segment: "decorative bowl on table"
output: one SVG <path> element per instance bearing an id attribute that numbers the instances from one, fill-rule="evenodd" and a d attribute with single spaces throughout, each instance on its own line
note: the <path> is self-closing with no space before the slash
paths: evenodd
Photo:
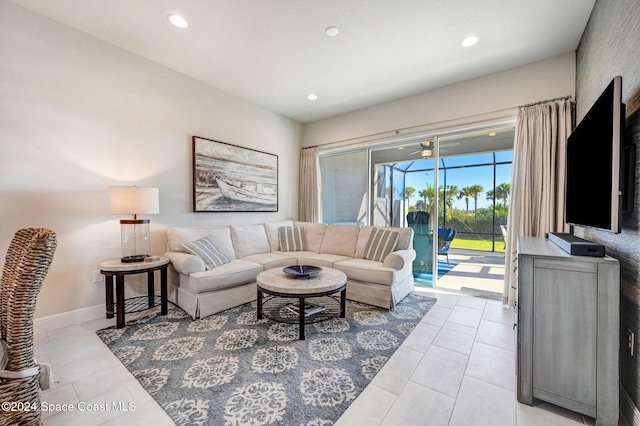
<path id="1" fill-rule="evenodd" d="M 309 277 L 314 276 L 321 272 L 322 268 L 316 266 L 306 265 L 295 265 L 293 266 L 289 266 L 282 269 L 287 274 L 291 275 L 295 277 Z"/>

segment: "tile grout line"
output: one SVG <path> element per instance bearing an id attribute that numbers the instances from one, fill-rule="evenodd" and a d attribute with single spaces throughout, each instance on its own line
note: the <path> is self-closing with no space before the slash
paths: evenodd
<path id="1" fill-rule="evenodd" d="M 471 353 L 473 349 L 473 345 L 475 345 L 475 339 L 476 339 L 479 327 L 479 323 L 474 335 L 474 340 L 469 354 L 467 358 L 463 375 L 461 380 L 460 385 L 456 394 L 454 405 L 451 411 L 447 424 L 450 424 L 457 405 L 458 405 L 460 393 L 464 379 L 468 366 L 469 362 L 471 358 Z M 484 307 L 481 312 L 484 314 Z M 486 302 L 485 305 L 486 308 Z M 481 317 L 482 320 L 482 314 Z M 458 351 L 453 351 L 456 352 Z"/>

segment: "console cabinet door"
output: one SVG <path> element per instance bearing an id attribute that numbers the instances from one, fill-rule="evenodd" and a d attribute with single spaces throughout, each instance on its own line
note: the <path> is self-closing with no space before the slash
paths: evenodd
<path id="1" fill-rule="evenodd" d="M 536 259 L 534 270 L 533 311 L 533 321 L 535 325 L 533 332 L 533 396 L 560 397 L 568 403 L 572 401 L 592 407 L 596 407 L 597 313 L 597 273 L 577 270 L 567 270 L 572 267 L 563 261 L 564 270 L 541 267 L 536 267 L 541 263 Z"/>

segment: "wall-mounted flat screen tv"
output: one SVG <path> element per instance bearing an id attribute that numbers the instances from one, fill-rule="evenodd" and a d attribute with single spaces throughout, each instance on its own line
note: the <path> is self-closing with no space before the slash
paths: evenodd
<path id="1" fill-rule="evenodd" d="M 624 130 L 625 132 L 625 107 L 622 101 L 622 78 L 618 76 L 614 78 L 568 138 L 566 157 L 566 192 L 565 217 L 568 224 L 597 228 L 616 233 L 620 233 L 622 187 L 621 186 L 621 164 Z"/>

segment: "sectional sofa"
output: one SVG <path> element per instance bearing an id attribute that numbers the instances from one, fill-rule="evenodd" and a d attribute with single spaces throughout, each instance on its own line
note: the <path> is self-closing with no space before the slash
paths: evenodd
<path id="1" fill-rule="evenodd" d="M 261 224 L 221 226 L 206 228 L 173 227 L 167 230 L 167 256 L 171 262 L 169 270 L 169 300 L 181 307 L 195 320 L 256 299 L 256 276 L 263 270 L 301 264 L 333 268 L 343 271 L 347 276 L 347 298 L 357 301 L 389 309 L 414 289 L 412 263 L 416 255 L 412 247 L 413 233 L 412 228 L 387 228 L 353 225 L 328 225 L 288 220 Z M 207 256 L 193 254 L 194 242 L 202 242 L 214 245 L 223 261 L 214 260 L 214 266 L 206 266 Z M 377 238 L 382 235 L 397 237 L 389 253 L 377 253 L 378 261 L 372 254 L 373 235 Z M 294 230 L 303 233 L 301 242 L 296 240 L 296 244 L 281 244 L 284 231 Z"/>

